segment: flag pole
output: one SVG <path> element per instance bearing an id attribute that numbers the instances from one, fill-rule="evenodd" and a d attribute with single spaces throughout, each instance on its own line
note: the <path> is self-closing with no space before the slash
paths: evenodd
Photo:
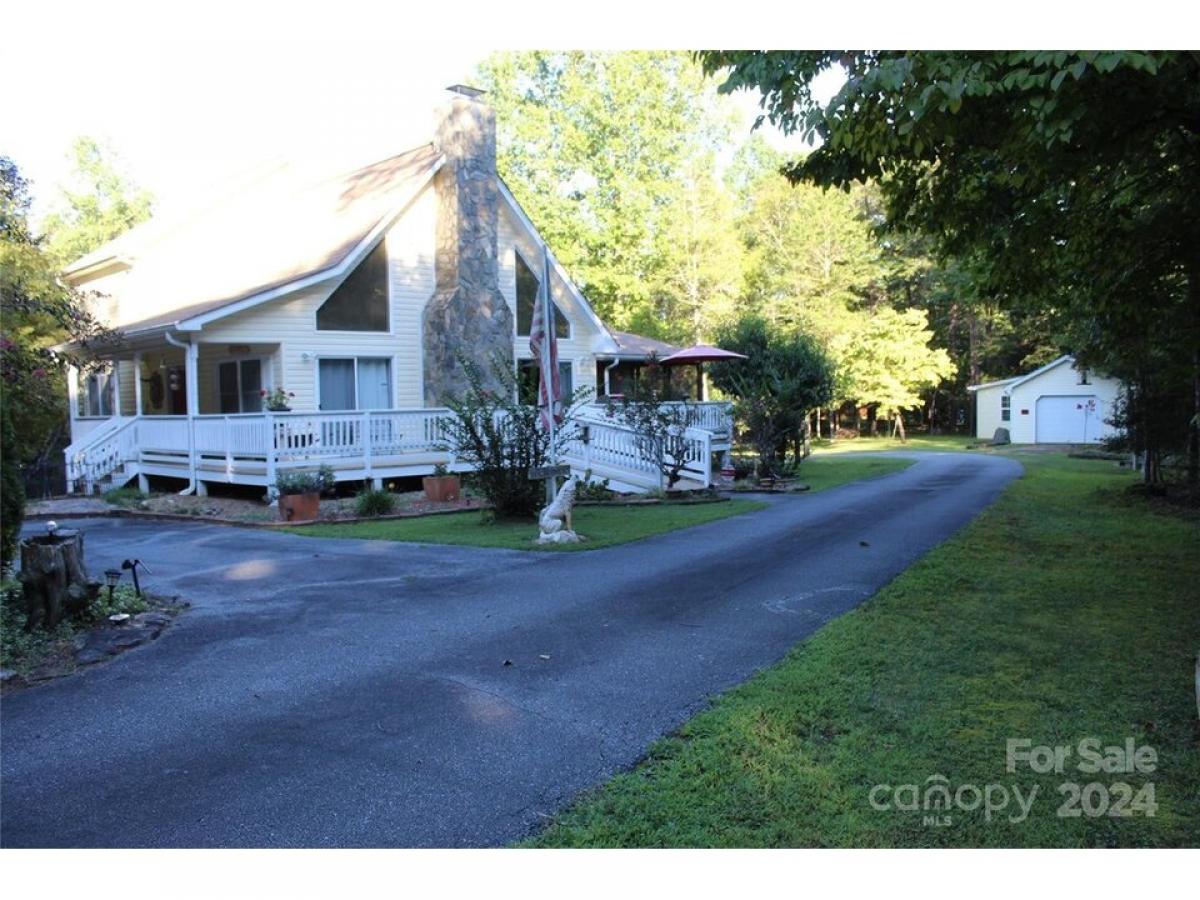
<path id="1" fill-rule="evenodd" d="M 541 354 L 540 369 L 541 380 L 546 389 L 546 420 L 549 438 L 549 461 L 551 465 L 557 465 L 557 456 L 555 442 L 556 423 L 555 418 L 555 400 L 553 396 L 554 374 L 550 369 L 552 357 L 550 341 L 555 339 L 555 325 L 552 315 L 549 253 L 547 244 L 542 242 L 542 276 L 541 280 L 544 332 Z M 548 481 L 547 500 L 552 503 L 557 493 L 557 479 L 552 477 Z"/>

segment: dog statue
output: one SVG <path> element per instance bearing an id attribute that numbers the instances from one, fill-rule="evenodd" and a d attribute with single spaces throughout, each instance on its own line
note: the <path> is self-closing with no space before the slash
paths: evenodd
<path id="1" fill-rule="evenodd" d="M 550 543 L 572 543 L 582 540 L 572 529 L 572 508 L 575 501 L 576 483 L 574 479 L 569 479 L 557 493 L 554 500 L 542 510 L 539 516 L 539 526 L 540 534 L 536 541 L 541 544 Z"/>

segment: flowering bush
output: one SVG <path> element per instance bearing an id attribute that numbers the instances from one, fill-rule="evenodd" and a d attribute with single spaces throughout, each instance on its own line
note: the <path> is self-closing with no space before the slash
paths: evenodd
<path id="1" fill-rule="evenodd" d="M 274 487 L 276 495 L 298 495 L 312 493 L 328 494 L 335 488 L 335 477 L 332 468 L 327 465 L 321 465 L 317 472 L 305 471 L 289 471 L 281 472 L 277 475 Z"/>
<path id="2" fill-rule="evenodd" d="M 277 387 L 270 390 L 264 389 L 260 391 L 264 403 L 268 410 L 278 411 L 290 409 L 290 402 L 295 396 L 294 392 L 288 392 L 282 387 Z"/>

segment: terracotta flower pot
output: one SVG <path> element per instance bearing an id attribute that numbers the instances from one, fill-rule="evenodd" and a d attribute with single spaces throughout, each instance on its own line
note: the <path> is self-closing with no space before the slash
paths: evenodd
<path id="1" fill-rule="evenodd" d="M 320 505 L 320 497 L 319 493 L 280 495 L 278 501 L 280 519 L 289 522 L 312 521 L 318 518 Z"/>
<path id="2" fill-rule="evenodd" d="M 423 478 L 423 487 L 426 498 L 433 502 L 451 502 L 459 500 L 461 488 L 461 481 L 459 475 L 449 474 L 440 476 L 427 476 Z"/>

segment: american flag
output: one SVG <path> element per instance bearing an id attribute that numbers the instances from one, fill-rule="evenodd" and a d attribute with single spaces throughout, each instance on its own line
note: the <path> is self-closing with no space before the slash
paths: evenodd
<path id="1" fill-rule="evenodd" d="M 535 305 L 530 332 L 530 349 L 534 359 L 538 360 L 539 374 L 538 404 L 543 425 L 548 431 L 552 429 L 550 417 L 552 413 L 554 424 L 561 424 L 563 420 L 561 389 L 557 353 L 556 331 L 553 319 L 553 312 L 549 297 L 550 270 L 548 252 L 544 250 L 542 279 L 539 285 L 538 301 Z"/>

